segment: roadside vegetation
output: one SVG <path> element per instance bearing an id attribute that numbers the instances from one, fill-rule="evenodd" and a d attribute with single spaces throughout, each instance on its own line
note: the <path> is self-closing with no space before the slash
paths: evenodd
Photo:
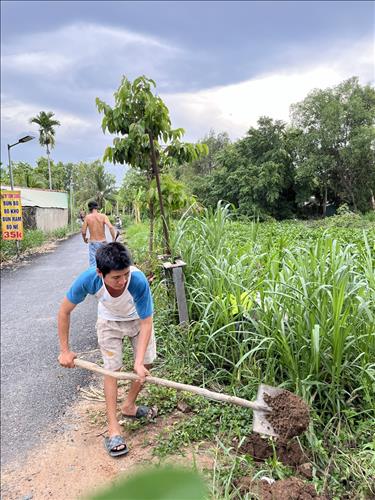
<path id="1" fill-rule="evenodd" d="M 190 320 L 188 328 L 177 326 L 176 311 L 160 266 L 156 265 L 157 280 L 152 285 L 155 298 L 159 357 L 156 374 L 176 381 L 203 386 L 253 400 L 260 382 L 283 387 L 303 397 L 310 404 L 312 420 L 308 432 L 297 441 L 311 467 L 311 480 L 319 493 L 336 498 L 370 498 L 375 474 L 374 408 L 375 356 L 375 222 L 354 214 L 346 214 L 321 221 L 307 222 L 290 221 L 265 223 L 237 221 L 229 206 L 220 205 L 216 210 L 205 210 L 201 216 L 185 216 L 176 223 L 171 233 L 174 250 L 187 264 L 184 269 Z M 281 479 L 296 475 L 296 468 L 285 464 L 275 455 L 260 464 L 251 456 L 241 452 L 241 447 L 251 433 L 252 414 L 250 410 L 209 402 L 201 398 L 151 386 L 148 392 L 149 403 L 158 404 L 161 414 L 171 412 L 181 400 L 188 406 L 188 418 L 181 420 L 171 432 L 161 436 L 156 452 L 161 457 L 181 451 L 192 442 L 210 441 L 217 449 L 215 470 L 209 473 L 213 498 L 253 498 L 239 491 L 240 478 L 256 478 L 264 475 L 273 479 Z M 147 254 L 147 224 L 141 224 L 128 227 L 126 238 L 137 262 L 142 262 Z"/>
<path id="2" fill-rule="evenodd" d="M 20 254 L 23 255 L 37 251 L 41 247 L 46 243 L 66 238 L 68 236 L 77 232 L 79 227 L 77 223 L 73 223 L 73 228 L 69 225 L 55 230 L 51 232 L 44 232 L 38 229 L 26 229 L 24 232 L 24 236 L 23 240 L 20 240 L 19 245 Z M 15 241 L 7 241 L 1 240 L 0 247 L 0 259 L 1 263 L 5 263 L 14 259 L 17 254 L 17 249 Z"/>
<path id="3" fill-rule="evenodd" d="M 260 382 L 285 388 L 301 396 L 311 407 L 311 424 L 304 435 L 285 445 L 284 454 L 279 452 L 282 444 L 272 439 L 261 441 L 251 431 L 252 412 L 151 386 L 147 402 L 159 405 L 161 415 L 184 405 L 188 416 L 161 435 L 155 453 L 161 457 L 182 451 L 192 443 L 210 442 L 216 451 L 214 471 L 206 471 L 212 498 L 228 499 L 264 497 L 253 489 L 252 481 L 265 476 L 269 481 L 290 478 L 280 499 L 296 479 L 303 477 L 302 488 L 312 486 L 311 497 L 317 492 L 323 498 L 367 499 L 374 495 L 375 469 L 375 445 L 373 428 L 375 401 L 375 251 L 374 190 L 375 174 L 374 141 L 375 93 L 370 86 L 359 86 L 358 79 L 353 78 L 333 88 L 314 91 L 303 101 L 292 106 L 290 125 L 264 116 L 240 139 L 232 143 L 225 133 L 215 135 L 213 131 L 200 142 L 208 146 L 208 153 L 189 163 L 161 164 L 162 194 L 168 208 L 164 213 L 163 224 L 156 218 L 148 227 L 154 170 L 130 169 L 119 193 L 124 203 L 126 240 L 139 267 L 154 278 L 152 284 L 156 306 L 155 320 L 159 354 L 157 373 L 170 379 L 236 395 L 250 400 L 254 399 Z M 186 264 L 184 271 L 189 314 L 189 326 L 179 327 L 172 286 L 166 279 L 156 255 L 165 253 L 165 235 L 162 230 L 168 220 L 170 259 L 181 258 Z M 124 128 L 121 141 L 114 139 L 115 149 L 132 147 L 131 129 L 148 141 L 139 112 L 131 125 Z M 269 451 L 262 457 L 256 456 L 266 441 Z M 299 460 L 290 460 L 294 452 L 299 453 Z M 130 214 L 136 224 L 128 226 Z M 147 231 L 150 244 L 145 245 Z"/>

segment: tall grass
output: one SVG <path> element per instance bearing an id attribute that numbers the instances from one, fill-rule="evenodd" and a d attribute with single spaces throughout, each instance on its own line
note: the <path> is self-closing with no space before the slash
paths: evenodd
<path id="1" fill-rule="evenodd" d="M 229 206 L 219 206 L 216 211 L 208 210 L 200 217 L 187 216 L 178 223 L 172 236 L 175 248 L 187 264 L 185 271 L 190 317 L 193 321 L 190 333 L 191 347 L 200 361 L 216 373 L 221 382 L 230 383 L 238 387 L 248 384 L 252 386 L 260 379 L 271 384 L 284 386 L 303 395 L 319 411 L 323 422 L 351 411 L 370 411 L 374 409 L 375 365 L 375 248 L 373 243 L 374 225 L 353 233 L 345 226 L 337 238 L 337 228 L 326 225 L 311 228 L 313 235 L 294 224 L 260 224 L 253 222 L 247 225 L 231 222 Z"/>

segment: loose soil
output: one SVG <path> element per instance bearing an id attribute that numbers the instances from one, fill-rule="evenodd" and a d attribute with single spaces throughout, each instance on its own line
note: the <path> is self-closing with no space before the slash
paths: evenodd
<path id="1" fill-rule="evenodd" d="M 173 432 L 173 426 L 187 416 L 177 410 L 171 414 L 146 423 L 133 431 L 131 420 L 124 428 L 124 436 L 130 451 L 127 456 L 114 459 L 107 454 L 103 444 L 106 431 L 104 403 L 100 401 L 80 400 L 70 408 L 60 422 L 54 434 L 47 430 L 45 442 L 36 448 L 25 452 L 24 458 L 18 463 L 11 464 L 2 471 L 1 484 L 1 500 L 42 500 L 46 499 L 61 500 L 74 500 L 88 497 L 99 489 L 109 486 L 124 475 L 128 475 L 143 467 L 158 464 L 162 461 L 153 455 L 153 449 L 158 443 L 160 432 Z M 194 462 L 201 471 L 213 469 L 214 456 L 207 443 L 200 443 L 185 450 L 183 455 L 169 456 L 162 463 L 191 466 Z"/>
<path id="2" fill-rule="evenodd" d="M 310 418 L 309 415 L 309 407 L 303 400 L 294 394 L 288 391 L 282 391 L 279 395 L 273 396 L 266 394 L 264 396 L 264 400 L 272 410 L 266 417 L 279 437 L 285 440 L 290 439 L 303 433 L 308 427 Z"/>
<path id="3" fill-rule="evenodd" d="M 253 481 L 248 478 L 242 478 L 236 483 L 240 490 L 241 494 L 250 493 L 262 500 L 309 500 L 313 499 L 318 500 L 327 500 L 325 496 L 319 496 L 316 492 L 314 485 L 307 483 L 300 479 L 295 477 L 288 477 L 290 478 L 276 481 L 270 484 L 266 481 Z"/>
<path id="4" fill-rule="evenodd" d="M 124 436 L 130 451 L 127 456 L 114 459 L 108 455 L 103 445 L 106 434 L 105 408 L 100 382 L 97 387 L 81 390 L 81 395 L 90 399 L 81 399 L 69 409 L 56 428 L 47 430 L 44 442 L 32 450 L 25 450 L 24 458 L 18 463 L 11 464 L 2 471 L 1 486 L 1 500 L 69 500 L 88 499 L 95 492 L 140 469 L 154 464 L 169 463 L 191 467 L 193 463 L 202 471 L 212 471 L 215 458 L 215 444 L 203 442 L 182 450 L 184 455 L 171 455 L 164 459 L 153 456 L 153 450 L 158 444 L 160 433 L 173 433 L 173 426 L 183 419 L 188 417 L 189 407 L 182 406 L 167 416 L 161 416 L 139 427 L 130 421 L 124 425 Z M 277 481 L 271 485 L 262 481 L 253 481 L 248 477 L 242 477 L 236 485 L 244 492 L 250 492 L 263 500 L 295 500 L 324 499 L 317 496 L 314 487 L 298 478 L 293 477 L 283 481 Z M 311 480 L 311 467 L 306 456 L 294 439 L 288 442 L 275 441 L 277 457 L 285 464 L 296 468 L 296 473 Z M 257 434 L 251 434 L 237 452 L 250 454 L 257 461 L 263 461 L 273 455 L 273 450 L 268 441 Z M 119 388 L 121 400 L 126 390 L 126 386 Z"/>
<path id="5" fill-rule="evenodd" d="M 278 442 L 277 440 L 274 444 L 276 454 L 279 461 L 286 465 L 296 467 L 307 463 L 309 459 L 302 449 L 297 441 L 292 440 L 288 442 L 282 441 Z M 250 434 L 241 445 L 238 451 L 242 454 L 247 454 L 252 456 L 256 462 L 262 462 L 269 458 L 273 457 L 274 451 L 270 443 L 268 438 L 263 438 L 257 434 Z"/>

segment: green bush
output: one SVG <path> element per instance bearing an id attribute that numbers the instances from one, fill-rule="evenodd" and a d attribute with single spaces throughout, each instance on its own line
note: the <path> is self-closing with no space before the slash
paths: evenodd
<path id="1" fill-rule="evenodd" d="M 24 252 L 29 249 L 42 245 L 46 240 L 46 235 L 43 231 L 39 230 L 24 230 L 24 239 L 19 241 L 20 253 Z M 17 249 L 15 241 L 5 241 L 1 240 L 1 261 L 3 262 L 13 257 L 17 254 Z"/>
<path id="2" fill-rule="evenodd" d="M 24 253 L 29 250 L 40 246 L 47 241 L 65 238 L 67 236 L 78 231 L 79 227 L 78 223 L 74 223 L 73 226 L 69 225 L 47 233 L 39 229 L 28 229 L 24 230 L 24 239 L 19 241 L 20 254 Z M 1 240 L 0 247 L 0 254 L 1 260 L 3 263 L 17 255 L 17 251 L 16 243 L 13 241 L 7 241 Z"/>
<path id="3" fill-rule="evenodd" d="M 131 216 L 126 214 L 124 215 L 122 215 L 121 218 L 123 228 L 125 228 L 129 227 L 133 225 L 133 220 L 135 219 Z"/>
<path id="4" fill-rule="evenodd" d="M 367 221 L 365 222 L 370 222 L 375 223 L 375 210 L 372 210 L 363 215 L 363 220 Z"/>

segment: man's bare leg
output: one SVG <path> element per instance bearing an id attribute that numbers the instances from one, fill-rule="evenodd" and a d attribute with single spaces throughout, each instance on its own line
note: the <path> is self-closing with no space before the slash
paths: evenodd
<path id="1" fill-rule="evenodd" d="M 137 381 L 133 381 L 130 386 L 126 399 L 121 409 L 122 414 L 131 416 L 135 416 L 137 411 L 137 407 L 135 403 L 138 395 L 142 388 L 143 384 Z M 153 364 L 144 364 L 145 368 L 148 370 L 152 369 Z"/>
<path id="2" fill-rule="evenodd" d="M 108 376 L 104 376 L 104 392 L 105 396 L 107 417 L 109 437 L 111 437 L 122 434 L 121 426 L 117 420 L 116 414 L 117 410 L 117 380 L 113 377 Z M 125 448 L 125 445 L 120 445 L 115 448 L 116 451 L 119 451 Z"/>

